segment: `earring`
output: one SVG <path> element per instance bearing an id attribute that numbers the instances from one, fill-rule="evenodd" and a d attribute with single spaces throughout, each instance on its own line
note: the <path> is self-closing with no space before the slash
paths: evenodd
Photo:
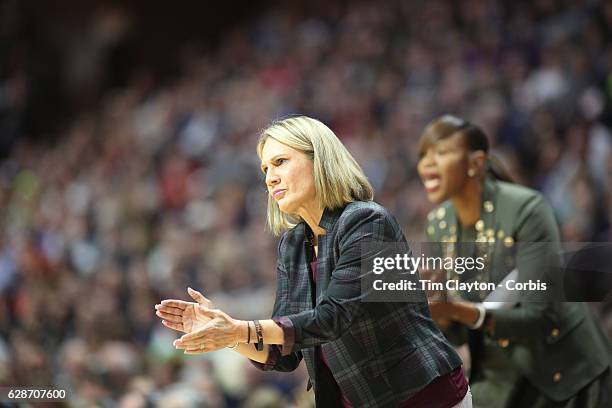
<path id="1" fill-rule="evenodd" d="M 468 169 L 467 175 L 470 177 L 474 177 L 476 174 L 476 170 L 474 169 Z"/>

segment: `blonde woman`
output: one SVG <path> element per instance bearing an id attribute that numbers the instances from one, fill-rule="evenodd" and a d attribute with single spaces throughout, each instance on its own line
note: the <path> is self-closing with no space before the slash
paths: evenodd
<path id="1" fill-rule="evenodd" d="M 216 309 L 198 292 L 189 290 L 196 303 L 168 299 L 156 306 L 158 315 L 167 327 L 187 333 L 175 342 L 175 347 L 190 353 L 210 352 L 227 346 L 253 361 L 256 366 L 264 370 L 292 371 L 305 359 L 318 407 L 471 407 L 471 399 L 460 359 L 431 319 L 425 296 L 418 302 L 364 302 L 361 284 L 363 278 L 361 248 L 364 242 L 397 242 L 408 252 L 409 248 L 398 224 L 388 211 L 374 202 L 372 188 L 360 167 L 331 130 L 318 120 L 302 116 L 279 120 L 262 132 L 257 148 L 268 191 L 268 224 L 273 233 L 282 236 L 279 243 L 277 269 L 277 291 L 272 320 L 238 321 Z"/>

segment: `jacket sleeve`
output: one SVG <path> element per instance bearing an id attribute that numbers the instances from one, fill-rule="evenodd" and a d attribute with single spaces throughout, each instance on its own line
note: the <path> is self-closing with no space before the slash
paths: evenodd
<path id="1" fill-rule="evenodd" d="M 444 329 L 440 328 L 445 337 L 455 346 L 460 346 L 468 342 L 468 328 L 464 325 L 458 322 L 453 321 Z M 428 217 L 425 228 L 425 234 L 428 244 L 428 251 L 431 252 L 429 256 L 442 256 L 442 251 L 440 239 L 433 224 L 434 217 L 433 219 L 434 210 L 430 213 L 433 217 Z"/>
<path id="2" fill-rule="evenodd" d="M 282 327 L 285 334 L 285 338 L 291 340 L 291 330 L 286 327 L 286 320 L 281 316 L 287 315 L 286 305 L 288 304 L 289 290 L 289 282 L 285 266 L 282 263 L 282 259 L 280 255 L 283 247 L 285 235 L 283 235 L 278 245 L 277 258 L 277 288 L 275 301 L 272 314 L 273 320 Z M 297 351 L 285 354 L 281 353 L 281 345 L 268 345 L 269 354 L 266 362 L 262 363 L 252 360 L 250 360 L 253 365 L 259 369 L 265 371 L 273 370 L 286 372 L 295 370 L 299 365 L 303 357 L 301 351 Z"/>
<path id="3" fill-rule="evenodd" d="M 362 293 L 362 279 L 373 271 L 362 271 L 362 262 L 379 255 L 380 243 L 384 241 L 397 242 L 403 237 L 399 228 L 385 212 L 371 208 L 360 208 L 338 219 L 339 255 L 323 300 L 313 309 L 286 316 L 286 321 L 293 334 L 293 345 L 286 342 L 283 346 L 283 354 L 304 348 L 319 345 L 340 338 L 364 312 L 370 303 L 363 302 L 363 298 L 367 293 Z M 370 246 L 364 244 L 369 242 L 374 244 Z"/>
<path id="4" fill-rule="evenodd" d="M 542 196 L 538 194 L 526 202 L 519 212 L 516 237 L 518 244 L 516 265 L 519 271 L 520 280 L 536 280 L 540 278 L 548 283 L 548 291 L 556 290 L 558 276 L 550 276 L 558 259 L 559 251 L 559 231 L 552 210 Z M 553 295 L 548 295 L 546 299 L 542 298 L 538 301 L 523 301 L 514 308 L 493 310 L 487 312 L 492 316 L 494 328 L 492 335 L 495 338 L 504 338 L 518 340 L 525 340 L 531 338 L 538 333 L 544 334 L 547 328 L 553 325 L 563 324 L 562 308 L 549 301 Z"/>

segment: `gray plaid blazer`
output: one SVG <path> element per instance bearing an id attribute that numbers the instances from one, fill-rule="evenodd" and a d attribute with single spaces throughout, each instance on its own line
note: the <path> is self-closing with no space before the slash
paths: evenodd
<path id="1" fill-rule="evenodd" d="M 285 343 L 281 346 L 271 346 L 268 360 L 265 364 L 253 363 L 262 370 L 293 371 L 303 358 L 306 363 L 311 383 L 317 393 L 317 379 L 315 373 L 315 347 L 321 347 L 326 356 L 330 370 L 341 390 L 355 407 L 396 407 L 437 377 L 449 373 L 463 363 L 431 318 L 424 293 L 421 302 L 363 302 L 361 283 L 363 276 L 361 269 L 361 246 L 365 240 L 400 243 L 408 254 L 408 245 L 399 225 L 386 209 L 373 202 L 354 202 L 341 209 L 324 211 L 320 224 L 328 233 L 318 237 L 317 278 L 316 293 L 312 293 L 309 264 L 308 226 L 302 222 L 284 234 L 279 242 L 277 269 L 277 291 L 273 314 L 274 320 L 284 329 Z"/>

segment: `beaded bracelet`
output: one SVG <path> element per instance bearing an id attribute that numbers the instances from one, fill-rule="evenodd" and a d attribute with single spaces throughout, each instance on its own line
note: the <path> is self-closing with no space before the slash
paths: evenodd
<path id="1" fill-rule="evenodd" d="M 254 320 L 254 324 L 256 332 L 257 340 L 256 347 L 257 351 L 262 351 L 263 349 L 263 340 L 262 327 L 259 321 L 260 320 Z"/>

